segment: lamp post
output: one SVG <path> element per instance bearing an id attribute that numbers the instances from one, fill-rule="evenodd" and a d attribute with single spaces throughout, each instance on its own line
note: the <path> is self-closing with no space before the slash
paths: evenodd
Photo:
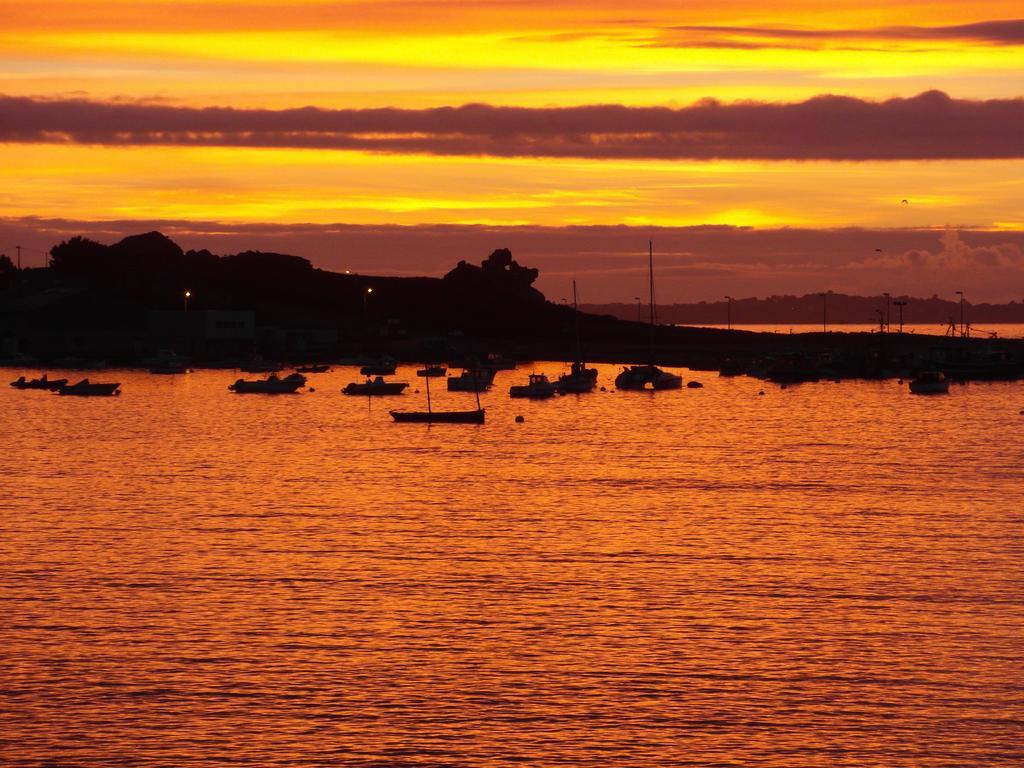
<path id="1" fill-rule="evenodd" d="M 637 322 L 642 322 L 641 306 L 640 301 L 640 297 L 634 297 L 637 304 Z"/>
<path id="2" fill-rule="evenodd" d="M 903 332 L 903 307 L 907 305 L 907 300 L 896 300 L 892 303 L 897 306 L 898 310 L 899 329 L 899 333 L 902 334 Z"/>
<path id="3" fill-rule="evenodd" d="M 821 294 L 823 301 L 823 333 L 827 333 L 827 292 Z"/>
<path id="4" fill-rule="evenodd" d="M 891 297 L 889 292 L 885 292 L 884 296 L 886 300 L 885 321 L 885 329 L 887 333 L 890 328 L 890 311 Z"/>
<path id="5" fill-rule="evenodd" d="M 188 305 L 191 294 L 190 290 L 185 290 L 183 295 L 184 307 L 184 312 L 188 313 Z"/>
<path id="6" fill-rule="evenodd" d="M 964 292 L 961 290 L 956 292 L 959 297 L 960 309 L 960 336 L 964 338 L 965 332 L 965 323 L 964 300 Z"/>
<path id="7" fill-rule="evenodd" d="M 731 311 L 732 297 L 726 294 L 725 298 L 727 301 L 727 330 L 731 330 Z"/>

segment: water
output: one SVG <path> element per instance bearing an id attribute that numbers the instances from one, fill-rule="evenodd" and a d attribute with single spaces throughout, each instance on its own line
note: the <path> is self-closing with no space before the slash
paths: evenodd
<path id="1" fill-rule="evenodd" d="M 5 765 L 500 766 L 1020 766 L 1024 760 L 1024 598 L 1022 574 L 1024 386 L 1007 383 L 956 385 L 948 397 L 914 397 L 895 381 L 806 384 L 782 389 L 753 380 L 693 372 L 706 388 L 654 394 L 607 392 L 534 403 L 507 399 L 508 384 L 525 378 L 529 368 L 499 374 L 484 426 L 392 424 L 387 408 L 422 409 L 423 394 L 372 401 L 339 395 L 352 369 L 309 378 L 316 390 L 293 396 L 234 396 L 225 390 L 237 373 L 206 371 L 171 378 L 118 370 L 92 376 L 124 383 L 119 399 L 75 399 L 0 387 L 0 605 L 0 763 Z M 473 395 L 440 393 L 434 407 L 472 408 Z M 601 365 L 601 382 L 610 388 L 615 368 Z M 409 367 L 398 376 L 423 387 Z"/>

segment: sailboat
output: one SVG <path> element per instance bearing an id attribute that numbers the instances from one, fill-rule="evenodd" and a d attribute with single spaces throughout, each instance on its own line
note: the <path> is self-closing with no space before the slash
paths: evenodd
<path id="1" fill-rule="evenodd" d="M 427 404 L 428 408 L 426 412 L 404 411 L 389 411 L 395 422 L 428 423 L 460 423 L 483 424 L 485 419 L 485 410 L 480 407 L 479 390 L 474 390 L 476 394 L 477 406 L 476 410 L 464 411 L 433 411 L 430 390 L 430 376 L 425 376 Z"/>
<path id="2" fill-rule="evenodd" d="M 587 368 L 581 353 L 579 331 L 579 315 L 577 303 L 576 283 L 573 279 L 573 298 L 575 341 L 576 348 L 575 359 L 571 364 L 570 373 L 559 376 L 556 387 L 560 394 L 579 394 L 591 392 L 596 388 L 598 372 L 596 368 Z"/>
<path id="3" fill-rule="evenodd" d="M 660 369 L 652 363 L 644 365 L 624 367 L 623 371 L 616 377 L 615 384 L 617 389 L 638 391 L 647 389 L 648 383 L 653 390 L 660 390 L 681 389 L 683 384 L 681 376 Z M 654 350 L 655 318 L 653 264 L 653 242 L 649 242 L 650 332 L 651 330 L 650 355 L 653 362 Z"/>

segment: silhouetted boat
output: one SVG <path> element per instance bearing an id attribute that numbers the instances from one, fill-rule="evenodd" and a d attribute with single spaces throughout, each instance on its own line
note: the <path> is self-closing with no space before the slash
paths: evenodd
<path id="1" fill-rule="evenodd" d="M 585 362 L 577 361 L 571 364 L 570 373 L 559 376 L 556 386 L 560 394 L 578 394 L 592 392 L 597 385 L 598 372 L 596 368 L 587 368 Z"/>
<path id="2" fill-rule="evenodd" d="M 949 392 L 950 382 L 941 371 L 921 371 L 909 384 L 909 389 L 911 393 L 918 394 L 945 394 Z"/>
<path id="3" fill-rule="evenodd" d="M 478 392 L 477 396 L 477 409 L 469 411 L 433 411 L 430 392 L 430 377 L 425 377 L 428 410 L 424 412 L 400 411 L 390 411 L 390 415 L 397 422 L 420 423 L 461 423 L 484 424 L 485 412 L 480 406 Z"/>
<path id="4" fill-rule="evenodd" d="M 278 363 L 270 361 L 266 361 L 260 358 L 255 358 L 240 368 L 241 372 L 252 373 L 275 373 L 282 370 L 283 366 Z"/>
<path id="5" fill-rule="evenodd" d="M 397 365 L 395 360 L 388 358 L 381 358 L 381 359 L 364 363 L 360 369 L 361 375 L 368 376 L 385 376 L 395 374 Z"/>
<path id="6" fill-rule="evenodd" d="M 766 374 L 767 380 L 774 383 L 787 384 L 814 382 L 820 381 L 820 372 L 814 364 L 803 356 L 798 354 L 780 356 L 768 369 Z"/>
<path id="7" fill-rule="evenodd" d="M 490 353 L 487 357 L 482 366 L 488 368 L 495 370 L 514 370 L 517 366 L 517 361 L 496 353 Z"/>
<path id="8" fill-rule="evenodd" d="M 616 378 L 615 383 L 617 389 L 637 391 L 647 389 L 649 384 L 652 390 L 662 390 L 681 389 L 683 385 L 683 380 L 681 376 L 665 371 L 653 365 L 626 366 Z"/>
<path id="9" fill-rule="evenodd" d="M 638 391 L 647 389 L 648 383 L 653 390 L 662 390 L 681 389 L 683 385 L 682 377 L 663 370 L 652 364 L 624 367 L 623 371 L 615 379 L 616 388 L 629 391 Z M 655 314 L 653 263 L 653 243 L 649 240 L 649 285 L 650 299 L 649 303 L 650 313 L 649 323 L 650 327 L 650 357 L 654 357 Z"/>
<path id="10" fill-rule="evenodd" d="M 150 373 L 155 374 L 180 374 L 187 373 L 188 369 L 188 359 L 181 355 L 168 351 L 163 351 L 145 361 Z"/>
<path id="11" fill-rule="evenodd" d="M 86 378 L 72 385 L 65 385 L 57 390 L 58 394 L 64 396 L 111 396 L 120 394 L 120 383 L 92 383 Z"/>
<path id="12" fill-rule="evenodd" d="M 577 302 L 576 283 L 573 279 L 573 299 L 574 321 L 575 351 L 575 360 L 571 363 L 570 373 L 560 375 L 556 384 L 557 391 L 562 394 L 579 394 L 592 392 L 595 388 L 597 383 L 598 372 L 596 368 L 587 368 L 582 356 L 579 332 L 579 315 Z"/>
<path id="13" fill-rule="evenodd" d="M 397 422 L 424 423 L 462 423 L 483 424 L 485 420 L 485 412 L 483 408 L 469 411 L 408 412 L 390 411 L 390 415 Z"/>
<path id="14" fill-rule="evenodd" d="M 956 345 L 941 348 L 935 351 L 935 359 L 931 364 L 936 370 L 940 370 L 950 379 L 957 381 L 977 380 L 992 381 L 1018 380 L 1022 374 L 1021 364 L 1003 350 L 981 349 Z"/>
<path id="15" fill-rule="evenodd" d="M 296 368 L 296 372 L 303 374 L 315 374 L 324 373 L 329 371 L 329 365 L 325 364 L 319 365 L 309 365 Z"/>
<path id="16" fill-rule="evenodd" d="M 457 376 L 449 376 L 446 381 L 448 391 L 474 392 L 485 391 L 492 386 L 495 373 L 495 369 L 485 368 L 466 368 Z"/>
<path id="17" fill-rule="evenodd" d="M 510 397 L 515 398 L 546 399 L 552 397 L 556 394 L 556 385 L 548 380 L 545 374 L 530 374 L 526 385 L 514 385 L 510 387 L 509 393 Z"/>
<path id="18" fill-rule="evenodd" d="M 30 389 L 55 391 L 66 385 L 68 380 L 64 379 L 49 380 L 45 373 L 41 378 L 29 380 L 26 380 L 25 376 L 20 376 L 17 380 L 10 383 L 10 386 L 19 389 Z"/>
<path id="19" fill-rule="evenodd" d="M 444 366 L 438 365 L 430 365 L 416 371 L 417 377 L 430 378 L 443 377 L 446 373 L 448 369 Z"/>
<path id="20" fill-rule="evenodd" d="M 236 393 L 279 394 L 292 394 L 307 383 L 304 376 L 298 373 L 293 373 L 286 377 L 280 378 L 273 374 L 262 380 L 249 380 L 239 379 L 233 384 L 229 385 L 228 389 Z"/>
<path id="21" fill-rule="evenodd" d="M 365 383 L 352 382 L 342 389 L 342 393 L 348 395 L 381 396 L 400 395 L 408 385 L 406 382 L 389 382 L 379 375 L 372 380 L 368 378 Z"/>

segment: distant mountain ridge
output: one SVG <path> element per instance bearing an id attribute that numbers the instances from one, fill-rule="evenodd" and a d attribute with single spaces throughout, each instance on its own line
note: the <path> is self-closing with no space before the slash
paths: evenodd
<path id="1" fill-rule="evenodd" d="M 707 302 L 656 305 L 657 317 L 660 323 L 683 325 L 725 325 L 730 318 L 734 326 L 761 324 L 821 324 L 825 313 L 829 324 L 878 324 L 879 312 L 886 313 L 887 301 L 885 296 L 858 296 L 829 292 L 826 299 L 819 293 L 796 296 L 789 295 L 754 298 L 733 299 L 729 308 L 727 300 Z M 899 309 L 895 302 L 904 300 L 903 321 L 907 324 L 943 324 L 960 321 L 960 302 L 933 296 L 929 298 L 890 296 L 888 314 L 890 325 L 897 326 L 899 318 Z M 967 322 L 975 326 L 987 323 L 1024 323 L 1024 304 L 1014 301 L 1007 304 L 973 303 L 964 300 L 964 315 Z M 581 311 L 597 314 L 609 314 L 624 320 L 638 320 L 637 303 L 580 304 Z M 648 306 L 640 304 L 639 316 L 647 318 Z"/>

